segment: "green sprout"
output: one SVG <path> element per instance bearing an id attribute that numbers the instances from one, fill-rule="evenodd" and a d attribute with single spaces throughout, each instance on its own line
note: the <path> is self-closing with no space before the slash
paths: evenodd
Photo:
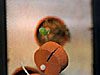
<path id="1" fill-rule="evenodd" d="M 46 36 L 49 34 L 50 30 L 46 30 L 46 28 L 41 27 L 40 29 L 39 27 L 39 32 L 41 35 Z"/>
<path id="2" fill-rule="evenodd" d="M 48 30 L 45 28 L 41 27 L 40 29 L 39 27 L 39 32 L 43 37 L 44 35 L 45 41 L 48 41 L 48 37 L 47 36 L 50 32 L 50 30 Z"/>

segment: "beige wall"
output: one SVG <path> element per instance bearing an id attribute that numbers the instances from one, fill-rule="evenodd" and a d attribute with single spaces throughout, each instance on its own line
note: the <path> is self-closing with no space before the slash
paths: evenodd
<path id="1" fill-rule="evenodd" d="M 39 46 L 37 45 L 35 40 L 34 38 L 34 34 L 35 28 L 37 24 L 40 19 L 46 16 L 55 16 L 59 17 L 63 20 L 64 20 L 68 27 L 69 27 L 71 35 L 71 41 L 64 46 L 64 47 L 68 53 L 69 57 L 69 65 L 62 73 L 62 74 L 67 75 L 92 75 L 92 43 L 91 45 L 92 40 L 91 36 L 91 32 L 88 28 L 92 26 L 91 19 L 91 7 L 90 5 L 91 1 L 89 0 L 7 0 L 7 23 L 8 41 L 8 57 L 10 60 L 8 64 L 8 69 L 9 75 L 11 75 L 15 70 L 15 69 L 19 67 L 21 62 L 25 62 L 23 63 L 28 66 L 34 67 L 36 68 L 35 64 L 33 59 L 34 53 Z"/>

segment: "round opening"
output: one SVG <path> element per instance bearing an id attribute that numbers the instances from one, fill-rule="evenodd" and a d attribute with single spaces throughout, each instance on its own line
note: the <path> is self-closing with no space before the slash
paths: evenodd
<path id="1" fill-rule="evenodd" d="M 53 17 L 49 16 L 45 18 L 44 18 L 41 20 L 39 22 L 35 31 L 37 31 L 35 33 L 35 37 L 37 42 L 39 46 L 43 45 L 45 42 L 52 41 L 57 43 L 63 46 L 66 42 L 70 40 L 70 35 L 69 30 L 64 22 L 64 21 L 57 17 Z M 43 27 L 50 30 L 50 32 L 47 36 L 47 39 L 44 39 L 46 38 L 39 33 L 39 28 Z"/>
<path id="2" fill-rule="evenodd" d="M 11 75 L 27 75 L 23 69 L 22 68 L 21 66 L 20 68 L 16 69 L 14 73 Z M 29 74 L 35 74 L 39 72 L 35 69 L 30 67 L 25 66 L 27 67 L 25 67 Z"/>

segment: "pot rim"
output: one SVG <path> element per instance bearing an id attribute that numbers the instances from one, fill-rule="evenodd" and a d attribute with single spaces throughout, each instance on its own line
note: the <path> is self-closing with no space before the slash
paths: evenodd
<path id="1" fill-rule="evenodd" d="M 27 66 L 25 66 L 26 69 L 34 72 L 34 73 L 38 73 L 38 71 L 34 68 Z M 21 68 L 23 67 L 20 67 L 18 68 L 14 71 L 12 75 L 14 75 L 20 71 L 24 70 Z"/>
<path id="2" fill-rule="evenodd" d="M 37 35 L 37 31 L 39 27 L 42 22 L 48 19 L 55 19 L 62 23 L 63 24 L 65 24 L 66 25 L 64 21 L 61 19 L 55 16 L 47 16 L 43 18 L 37 23 L 36 29 L 35 27 L 35 32 L 34 37 L 35 35 L 35 40 L 39 47 L 41 46 L 40 42 L 38 40 Z M 62 46 L 64 46 L 64 45 L 68 39 L 67 38 L 62 41 Z"/>

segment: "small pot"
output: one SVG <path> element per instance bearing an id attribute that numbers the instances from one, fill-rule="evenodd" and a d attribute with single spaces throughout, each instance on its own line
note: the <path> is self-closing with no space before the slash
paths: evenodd
<path id="1" fill-rule="evenodd" d="M 19 69 L 18 67 L 12 75 L 26 75 L 26 74 L 22 68 L 21 66 Z M 30 73 L 28 74 L 39 74 L 37 70 L 33 68 L 26 66 L 25 65 L 26 70 Z"/>
<path id="2" fill-rule="evenodd" d="M 44 18 L 39 21 L 36 27 L 35 32 L 35 39 L 38 45 L 40 46 L 43 45 L 39 42 L 38 38 L 37 34 L 38 36 L 38 32 L 39 28 L 43 25 L 40 25 L 47 20 L 52 20 L 50 19 L 55 20 L 56 20 L 60 22 L 61 24 L 66 25 L 64 22 L 64 21 L 57 17 L 52 16 L 48 16 Z M 65 38 L 63 40 L 60 45 L 63 46 L 68 40 L 69 42 L 70 36 L 69 29 L 68 32 L 68 36 Z M 69 28 L 66 27 L 67 30 Z M 53 42 L 55 42 L 54 40 Z M 50 39 L 50 41 L 51 41 L 51 40 Z"/>
<path id="3" fill-rule="evenodd" d="M 34 60 L 36 65 L 40 71 L 46 75 L 59 75 L 59 73 L 61 73 L 68 65 L 68 59 L 69 61 L 67 52 L 65 52 L 65 49 L 60 45 L 54 42 L 47 42 L 41 46 L 35 53 L 34 56 Z"/>

